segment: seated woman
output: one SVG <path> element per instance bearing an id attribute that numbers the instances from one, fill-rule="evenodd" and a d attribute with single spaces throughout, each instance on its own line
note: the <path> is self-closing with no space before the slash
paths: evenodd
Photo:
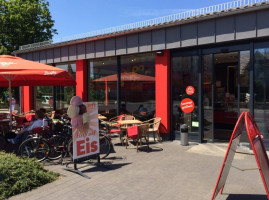
<path id="1" fill-rule="evenodd" d="M 147 108 L 145 108 L 143 104 L 141 104 L 138 109 L 139 119 L 142 121 L 144 121 L 148 119 L 148 112 Z"/>
<path id="2" fill-rule="evenodd" d="M 7 140 L 13 144 L 16 144 L 23 140 L 24 139 L 28 136 L 30 131 L 31 131 L 35 128 L 46 126 L 49 125 L 46 123 L 48 122 L 43 120 L 44 116 L 43 112 L 39 110 L 38 109 L 35 113 L 35 116 L 36 120 L 32 121 L 28 126 L 23 128 L 17 135 L 14 139 L 9 139 Z"/>

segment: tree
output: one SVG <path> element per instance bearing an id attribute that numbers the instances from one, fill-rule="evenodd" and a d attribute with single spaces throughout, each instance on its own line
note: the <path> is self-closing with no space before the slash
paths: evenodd
<path id="1" fill-rule="evenodd" d="M 52 39 L 53 35 L 57 33 L 56 29 L 53 29 L 54 23 L 51 16 L 50 12 L 48 8 L 49 4 L 46 0 L 0 0 L 0 54 L 9 54 L 16 50 L 18 50 L 20 46 L 33 43 L 46 41 Z"/>

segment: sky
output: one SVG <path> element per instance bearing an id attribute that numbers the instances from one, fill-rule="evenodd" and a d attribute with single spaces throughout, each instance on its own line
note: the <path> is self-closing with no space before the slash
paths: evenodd
<path id="1" fill-rule="evenodd" d="M 57 30 L 58 34 L 53 37 L 55 39 L 89 32 L 102 29 L 141 21 L 169 15 L 190 10 L 211 6 L 226 2 L 230 2 L 233 0 L 46 0 L 50 3 L 49 8 L 53 20 L 55 20 L 54 28 Z"/>

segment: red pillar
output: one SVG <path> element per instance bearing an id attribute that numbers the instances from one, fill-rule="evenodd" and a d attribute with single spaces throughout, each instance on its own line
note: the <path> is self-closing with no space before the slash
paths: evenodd
<path id="1" fill-rule="evenodd" d="M 87 97 L 87 60 L 76 60 L 76 83 L 77 81 L 76 90 L 76 95 L 81 97 L 83 101 L 85 101 L 86 102 L 88 98 Z"/>
<path id="2" fill-rule="evenodd" d="M 156 107 L 156 117 L 160 117 L 161 118 L 160 133 L 169 133 L 170 131 L 170 51 L 168 50 L 163 50 L 163 54 L 160 54 L 162 55 L 156 53 L 155 58 L 155 89 L 156 101 L 155 99 Z"/>
<path id="3" fill-rule="evenodd" d="M 33 110 L 34 106 L 33 105 L 33 87 L 27 86 L 22 86 L 21 89 L 21 106 L 22 112 L 26 112 L 30 110 Z"/>

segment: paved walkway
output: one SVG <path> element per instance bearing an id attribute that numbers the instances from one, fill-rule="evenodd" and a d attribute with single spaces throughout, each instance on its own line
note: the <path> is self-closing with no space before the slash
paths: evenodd
<path id="1" fill-rule="evenodd" d="M 136 154 L 135 146 L 131 145 L 127 148 L 117 145 L 115 147 L 116 153 L 110 154 L 108 158 L 101 161 L 110 166 L 110 170 L 100 167 L 88 166 L 81 164 L 77 167 L 85 166 L 79 170 L 91 178 L 87 179 L 77 174 L 64 170 L 65 166 L 48 163 L 45 164 L 47 169 L 61 173 L 59 180 L 41 187 L 30 192 L 25 193 L 9 198 L 12 200 L 20 200 L 24 199 L 31 200 L 41 199 L 74 200 L 82 199 L 103 200 L 140 200 L 144 199 L 151 200 L 210 200 L 212 195 L 228 145 L 227 143 L 213 143 L 202 144 L 192 143 L 188 146 L 182 146 L 178 140 L 173 142 L 153 143 L 149 146 L 152 148 L 149 152 L 143 148 Z M 219 194 L 216 199 L 221 200 L 247 199 L 263 200 L 267 199 L 265 190 L 258 170 L 242 171 L 232 168 L 231 169 L 222 195 Z M 238 167 L 243 168 L 253 168 L 257 167 L 255 159 L 248 148 L 244 147 L 239 147 L 236 155 L 233 164 Z"/>

